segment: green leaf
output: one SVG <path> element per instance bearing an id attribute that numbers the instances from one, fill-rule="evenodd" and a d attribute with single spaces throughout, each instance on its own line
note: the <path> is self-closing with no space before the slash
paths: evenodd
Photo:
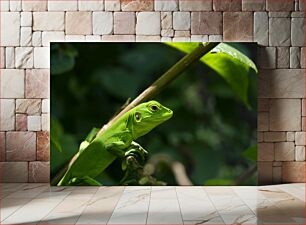
<path id="1" fill-rule="evenodd" d="M 85 139 L 85 141 L 90 142 L 92 141 L 100 129 L 95 127 L 93 128 L 92 129 Z"/>
<path id="2" fill-rule="evenodd" d="M 110 94 L 117 97 L 121 99 L 126 99 L 130 97 L 133 98 L 136 96 L 138 88 L 139 88 L 139 81 L 138 83 L 139 77 L 135 74 L 130 74 L 126 71 L 120 68 L 109 69 L 105 68 L 106 69 L 100 69 L 96 71 L 93 78 L 95 83 L 96 82 L 97 82 Z"/>
<path id="3" fill-rule="evenodd" d="M 251 69 L 257 73 L 258 71 L 254 62 L 245 55 L 236 49 L 225 43 L 221 43 L 212 50 L 212 51 L 203 56 L 200 61 L 204 63 L 218 73 L 230 86 L 234 92 L 245 105 L 250 108 L 248 100 L 248 96 L 249 80 L 248 74 Z M 167 43 L 168 45 L 186 53 L 192 52 L 200 43 Z"/>
<path id="4" fill-rule="evenodd" d="M 257 159 L 257 145 L 253 145 L 255 146 L 252 146 L 248 148 L 242 152 L 242 156 L 243 156 L 248 159 L 252 161 L 255 161 L 256 163 Z"/>
<path id="5" fill-rule="evenodd" d="M 51 126 L 50 137 L 51 137 L 50 144 L 50 165 L 51 177 L 55 175 L 63 166 L 67 164 L 72 157 L 77 153 L 78 149 L 77 143 L 75 137 L 72 135 L 65 133 L 61 125 L 57 119 L 51 118 Z"/>
<path id="6" fill-rule="evenodd" d="M 51 47 L 51 62 L 50 60 L 51 66 L 51 75 L 57 75 L 62 74 L 69 71 L 73 69 L 75 65 L 75 59 L 78 55 L 78 53 L 74 47 L 72 45 L 68 44 L 59 45 L 54 43 Z"/>
<path id="7" fill-rule="evenodd" d="M 234 181 L 230 179 L 222 179 L 216 178 L 218 179 L 210 179 L 205 181 L 204 184 L 204 185 L 211 186 L 219 186 L 234 185 Z"/>

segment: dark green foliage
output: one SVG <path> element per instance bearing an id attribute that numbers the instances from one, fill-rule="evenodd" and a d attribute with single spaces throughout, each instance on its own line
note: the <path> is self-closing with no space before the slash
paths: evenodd
<path id="1" fill-rule="evenodd" d="M 185 167 L 188 176 L 194 184 L 220 185 L 233 184 L 237 178 L 256 163 L 248 159 L 256 153 L 250 151 L 243 151 L 256 143 L 257 89 L 255 70 L 252 65 L 246 66 L 239 71 L 232 70 L 229 72 L 238 74 L 236 78 L 224 77 L 213 70 L 208 65 L 198 62 L 193 65 L 163 91 L 156 99 L 160 102 L 174 111 L 174 117 L 137 141 L 149 151 L 149 157 L 147 166 L 154 177 L 171 185 L 177 184 L 171 169 L 171 161 L 181 161 Z M 57 49 L 65 49 L 64 44 L 58 44 L 56 48 L 52 46 L 51 59 L 52 76 L 51 81 L 51 115 L 58 123 L 52 123 L 51 141 L 51 171 L 52 175 L 78 150 L 78 146 L 84 139 L 93 127 L 102 127 L 125 102 L 129 98 L 133 99 L 185 55 L 184 53 L 163 44 L 118 44 L 114 43 L 84 44 L 71 44 L 69 48 L 73 48 L 74 54 Z M 105 185 L 110 185 L 119 182 L 123 175 L 121 168 L 121 162 L 115 161 L 97 180 Z M 253 58 L 253 47 L 249 45 L 238 45 L 249 52 L 249 57 Z M 256 180 L 251 178 L 243 184 L 255 184 Z M 214 55 L 206 57 L 211 66 Z M 221 67 L 228 67 L 230 63 L 224 54 L 223 57 L 228 62 Z M 58 154 L 68 150 L 64 157 Z M 67 55 L 74 56 L 67 61 Z"/>

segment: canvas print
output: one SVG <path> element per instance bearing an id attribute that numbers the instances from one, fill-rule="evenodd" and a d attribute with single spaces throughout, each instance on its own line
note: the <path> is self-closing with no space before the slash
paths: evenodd
<path id="1" fill-rule="evenodd" d="M 51 142 L 50 159 L 51 185 L 61 186 L 166 185 L 257 185 L 256 157 L 257 153 L 257 87 L 256 44 L 252 43 L 114 43 L 59 43 L 51 43 Z"/>

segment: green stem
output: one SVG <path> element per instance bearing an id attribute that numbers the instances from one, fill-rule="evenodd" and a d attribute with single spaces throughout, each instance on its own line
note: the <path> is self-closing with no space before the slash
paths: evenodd
<path id="1" fill-rule="evenodd" d="M 151 99 L 157 95 L 160 92 L 192 64 L 197 61 L 207 53 L 211 51 L 215 47 L 220 43 L 208 43 L 206 44 L 201 44 L 193 51 L 184 57 L 166 72 L 150 86 L 145 90 L 135 99 L 119 113 L 105 125 L 101 128 L 97 135 L 97 136 L 102 134 L 109 127 L 119 118 L 128 111 L 141 103 Z"/>

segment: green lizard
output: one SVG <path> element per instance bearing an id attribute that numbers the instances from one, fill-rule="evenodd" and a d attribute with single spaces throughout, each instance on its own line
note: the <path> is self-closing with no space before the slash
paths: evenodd
<path id="1" fill-rule="evenodd" d="M 123 115 L 115 122 L 103 133 L 95 138 L 91 141 L 85 141 L 81 143 L 79 152 L 78 152 L 75 160 L 71 162 L 66 172 L 58 184 L 58 186 L 75 185 L 101 185 L 99 182 L 93 179 L 101 173 L 118 157 L 126 157 L 130 154 L 135 154 L 135 152 L 144 155 L 147 153 L 141 146 L 133 141 L 148 133 L 154 128 L 172 117 L 173 112 L 156 101 L 148 101 L 150 102 L 143 103 L 135 107 Z"/>

